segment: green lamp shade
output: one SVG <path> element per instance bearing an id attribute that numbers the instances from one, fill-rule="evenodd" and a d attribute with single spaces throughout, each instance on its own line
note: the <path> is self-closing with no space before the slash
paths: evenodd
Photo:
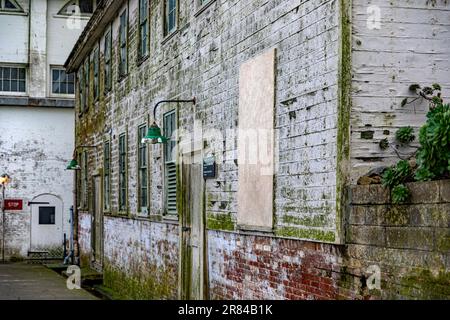
<path id="1" fill-rule="evenodd" d="M 155 144 L 160 143 L 164 143 L 169 140 L 169 139 L 163 136 L 160 129 L 155 122 L 149 128 L 146 136 L 142 139 L 142 143 L 149 143 Z"/>
<path id="2" fill-rule="evenodd" d="M 79 170 L 80 168 L 76 159 L 75 159 L 71 160 L 71 161 L 67 167 L 67 170 Z"/>

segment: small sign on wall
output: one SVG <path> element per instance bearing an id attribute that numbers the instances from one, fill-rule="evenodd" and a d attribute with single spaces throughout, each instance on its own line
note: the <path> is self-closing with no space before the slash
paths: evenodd
<path id="1" fill-rule="evenodd" d="M 19 211 L 23 210 L 23 200 L 21 199 L 5 199 L 4 202 L 4 209 L 10 211 Z"/>
<path id="2" fill-rule="evenodd" d="M 205 157 L 203 161 L 203 178 L 207 179 L 208 178 L 215 178 L 216 176 L 216 161 L 215 156 L 208 156 L 210 157 Z"/>

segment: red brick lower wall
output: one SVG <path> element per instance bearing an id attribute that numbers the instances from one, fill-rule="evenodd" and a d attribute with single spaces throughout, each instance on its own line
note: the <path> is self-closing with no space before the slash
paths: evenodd
<path id="1" fill-rule="evenodd" d="M 295 240 L 273 238 L 215 231 L 209 231 L 209 261 L 210 295 L 211 299 L 354 299 L 369 298 L 368 293 L 362 282 L 364 278 L 358 275 L 353 275 L 342 266 L 344 251 L 344 247 L 335 245 Z"/>
<path id="2" fill-rule="evenodd" d="M 389 191 L 378 185 L 352 187 L 350 194 L 352 201 L 346 220 L 345 245 L 326 244 L 300 240 L 208 230 L 208 252 L 210 297 L 214 299 L 450 299 L 450 180 L 408 184 L 412 194 L 410 202 L 400 205 L 393 205 L 390 201 Z M 375 273 L 379 273 L 380 285 L 376 287 L 371 285 L 376 283 L 371 281 Z"/>

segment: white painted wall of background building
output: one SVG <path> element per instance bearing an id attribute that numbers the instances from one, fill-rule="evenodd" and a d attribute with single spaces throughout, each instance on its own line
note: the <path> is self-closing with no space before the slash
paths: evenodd
<path id="1" fill-rule="evenodd" d="M 12 179 L 6 190 L 6 198 L 18 198 L 24 200 L 23 212 L 8 212 L 10 224 L 5 224 L 11 228 L 5 235 L 11 234 L 16 241 L 8 241 L 7 249 L 16 248 L 21 255 L 26 255 L 30 245 L 29 228 L 23 225 L 29 223 L 31 216 L 31 208 L 27 206 L 28 201 L 41 194 L 47 193 L 56 195 L 63 200 L 63 230 L 69 237 L 69 209 L 73 201 L 73 172 L 65 170 L 68 162 L 72 158 L 74 123 L 73 109 L 28 108 L 20 107 L 1 107 L 0 112 L 0 172 L 7 172 Z M 23 224 L 18 224 L 12 221 L 13 216 L 19 216 Z"/>

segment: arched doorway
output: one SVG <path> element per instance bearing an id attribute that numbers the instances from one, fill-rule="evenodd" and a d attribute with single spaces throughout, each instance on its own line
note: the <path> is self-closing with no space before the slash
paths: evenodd
<path id="1" fill-rule="evenodd" d="M 43 194 L 36 197 L 30 202 L 31 212 L 31 240 L 30 251 L 46 251 L 52 255 L 62 255 L 63 245 L 63 201 L 57 196 L 50 194 Z"/>

